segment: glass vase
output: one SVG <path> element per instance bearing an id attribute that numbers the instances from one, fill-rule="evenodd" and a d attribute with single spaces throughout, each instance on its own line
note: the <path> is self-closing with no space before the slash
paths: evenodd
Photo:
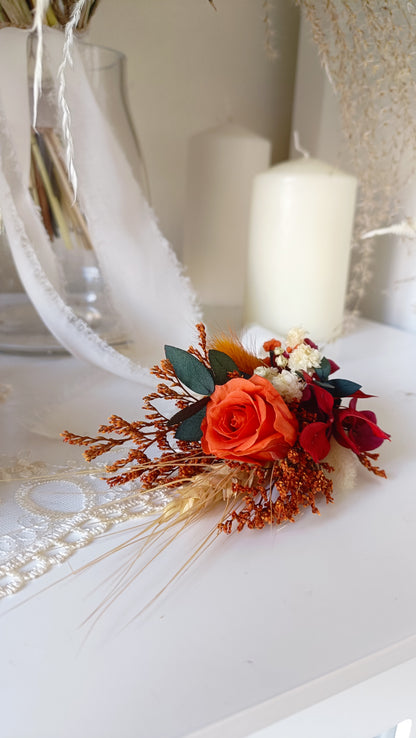
<path id="1" fill-rule="evenodd" d="M 113 346 L 124 342 L 123 331 L 102 278 L 93 247 L 88 236 L 88 223 L 82 220 L 82 214 L 78 210 L 79 225 L 74 225 L 71 209 L 63 206 L 60 215 L 66 223 L 56 219 L 47 202 L 40 202 L 36 181 L 41 179 L 38 170 L 34 175 L 32 163 L 31 188 L 35 201 L 39 206 L 45 228 L 53 245 L 54 252 L 59 262 L 61 272 L 65 278 L 65 300 L 78 317 L 82 317 L 91 329 Z M 130 115 L 125 86 L 126 59 L 123 54 L 112 49 L 81 43 L 79 48 L 90 84 L 100 107 L 115 134 L 135 176 L 148 200 L 150 199 L 146 172 L 139 144 Z M 25 292 L 15 267 L 0 212 L 0 351 L 18 353 L 65 353 L 64 349 L 43 323 Z M 39 131 L 32 140 L 32 162 L 34 146 L 38 155 L 47 165 L 51 184 L 60 197 L 59 186 L 48 149 L 49 145 L 59 145 L 57 133 L 50 129 L 50 136 L 42 133 L 40 124 Z M 42 110 L 40 105 L 38 118 L 42 119 Z M 40 188 L 44 189 L 41 181 Z"/>

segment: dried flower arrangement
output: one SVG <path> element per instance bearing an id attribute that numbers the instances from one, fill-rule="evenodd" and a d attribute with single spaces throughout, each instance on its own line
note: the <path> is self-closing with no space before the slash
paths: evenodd
<path id="1" fill-rule="evenodd" d="M 145 419 L 129 422 L 114 414 L 100 429 L 97 438 L 65 431 L 62 435 L 65 442 L 86 448 L 83 455 L 89 461 L 127 445 L 127 454 L 106 466 L 107 480 L 110 487 L 138 480 L 138 489 L 131 496 L 136 499 L 146 490 L 170 492 L 170 500 L 158 517 L 140 529 L 132 543 L 145 539 L 152 544 L 163 532 L 199 519 L 214 507 L 219 509 L 217 525 L 201 546 L 218 533 L 261 528 L 294 520 L 301 511 L 309 506 L 315 514 L 319 497 L 333 503 L 333 471 L 347 488 L 355 484 L 355 458 L 377 476 L 386 477 L 385 472 L 374 464 L 379 455 L 372 453 L 390 436 L 378 426 L 374 412 L 356 409 L 358 400 L 369 397 L 356 382 L 331 376 L 339 366 L 326 358 L 301 329 L 290 330 L 285 343 L 273 339 L 264 344 L 266 354 L 263 358 L 247 350 L 235 336 L 222 335 L 208 344 L 204 325 L 198 324 L 199 345 L 186 351 L 172 346 L 165 346 L 165 359 L 150 371 L 161 381 L 156 390 L 144 398 Z M 165 414 L 161 406 L 165 403 L 177 412 Z M 348 406 L 342 403 L 348 397 Z"/>
<path id="2" fill-rule="evenodd" d="M 375 242 L 373 238 L 362 239 L 363 234 L 394 222 L 395 218 L 402 220 L 406 214 L 401 212 L 398 196 L 414 172 L 416 149 L 416 119 L 414 105 L 415 68 L 413 51 L 416 35 L 416 14 L 414 4 L 399 0 L 382 3 L 372 0 L 351 3 L 346 0 L 328 0 L 324 3 L 314 0 L 296 0 L 309 26 L 323 66 L 338 100 L 342 128 L 351 167 L 360 184 L 352 257 L 352 271 L 346 305 L 353 315 L 358 312 L 373 276 L 375 252 Z"/>

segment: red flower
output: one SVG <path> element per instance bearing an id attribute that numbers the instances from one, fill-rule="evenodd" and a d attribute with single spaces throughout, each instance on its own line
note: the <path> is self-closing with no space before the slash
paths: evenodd
<path id="1" fill-rule="evenodd" d="M 322 387 L 313 382 L 312 378 L 305 372 L 303 372 L 303 377 L 306 383 L 301 402 L 302 406 L 306 407 L 313 412 L 317 413 L 321 420 L 328 418 L 332 418 L 333 415 L 334 399 L 333 395 Z"/>
<path id="2" fill-rule="evenodd" d="M 316 462 L 322 461 L 327 455 L 330 449 L 330 438 L 332 434 L 333 417 L 334 409 L 334 397 L 326 390 L 313 382 L 310 376 L 303 372 L 304 379 L 307 383 L 303 393 L 301 406 L 316 416 L 317 420 L 305 426 L 302 431 L 299 438 L 300 445 L 313 459 Z"/>
<path id="3" fill-rule="evenodd" d="M 384 440 L 389 439 L 390 435 L 377 426 L 377 419 L 375 414 L 370 411 L 356 411 L 357 397 L 353 397 L 349 404 L 349 408 L 340 408 L 336 413 L 334 421 L 333 434 L 338 443 L 344 447 L 349 448 L 357 454 L 368 452 L 377 448 L 382 444 Z"/>
<path id="4" fill-rule="evenodd" d="M 225 384 L 216 387 L 207 405 L 206 415 L 200 427 L 203 433 L 201 443 L 203 451 L 222 459 L 231 459 L 249 463 L 263 463 L 284 458 L 290 447 L 294 445 L 298 432 L 297 421 L 278 392 L 267 379 L 255 375 L 249 379 L 233 378 Z"/>
<path id="5" fill-rule="evenodd" d="M 316 462 L 322 461 L 327 455 L 330 449 L 330 439 L 332 432 L 332 419 L 327 422 L 315 422 L 305 426 L 300 435 L 299 442 L 302 447 L 313 459 Z"/>

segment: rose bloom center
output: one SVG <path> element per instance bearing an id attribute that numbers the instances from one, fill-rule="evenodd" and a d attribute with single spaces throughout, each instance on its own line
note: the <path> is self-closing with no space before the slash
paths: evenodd
<path id="1" fill-rule="evenodd" d="M 255 406 L 251 400 L 251 404 L 237 405 L 228 408 L 226 412 L 222 415 L 218 430 L 228 436 L 235 434 L 244 429 L 246 435 L 254 434 L 257 432 L 259 425 L 259 417 Z"/>

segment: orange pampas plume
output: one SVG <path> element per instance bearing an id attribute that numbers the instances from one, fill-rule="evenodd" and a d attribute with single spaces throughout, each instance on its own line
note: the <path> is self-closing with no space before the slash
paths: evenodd
<path id="1" fill-rule="evenodd" d="M 236 335 L 232 333 L 222 333 L 215 337 L 210 342 L 210 348 L 223 352 L 231 358 L 242 372 L 246 374 L 252 375 L 256 367 L 267 364 L 266 362 L 247 350 Z"/>

